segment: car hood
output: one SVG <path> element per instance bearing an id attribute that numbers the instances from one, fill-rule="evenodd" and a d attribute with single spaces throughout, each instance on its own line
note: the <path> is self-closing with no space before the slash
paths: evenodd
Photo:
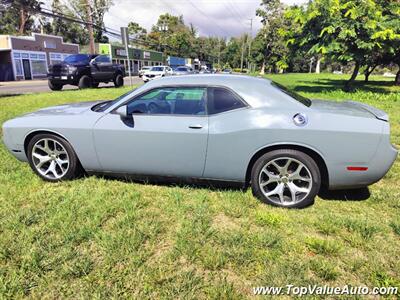
<path id="1" fill-rule="evenodd" d="M 98 101 L 94 101 L 84 102 L 65 104 L 41 109 L 35 112 L 29 113 L 23 116 L 35 116 L 56 115 L 78 115 L 90 110 L 94 105 L 103 101 L 104 100 L 100 100 Z"/>
<path id="2" fill-rule="evenodd" d="M 143 74 L 146 75 L 161 75 L 165 73 L 162 71 L 147 71 Z"/>
<path id="3" fill-rule="evenodd" d="M 312 102 L 311 108 L 318 111 L 346 115 L 362 117 L 366 117 L 375 118 L 385 121 L 389 120 L 387 113 L 374 107 L 370 106 L 366 104 L 354 101 L 346 101 L 340 102 L 323 100 L 313 99 Z"/>

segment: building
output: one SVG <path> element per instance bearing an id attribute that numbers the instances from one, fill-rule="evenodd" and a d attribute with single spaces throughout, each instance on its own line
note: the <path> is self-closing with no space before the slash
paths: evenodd
<path id="1" fill-rule="evenodd" d="M 161 52 L 140 49 L 129 47 L 128 49 L 132 75 L 137 75 L 139 70 L 144 66 L 152 66 L 163 65 L 164 63 L 163 53 Z M 128 70 L 128 62 L 126 50 L 124 46 L 109 44 L 97 44 L 97 49 L 98 53 L 110 56 L 110 57 L 114 63 L 124 64 L 126 70 Z"/>
<path id="2" fill-rule="evenodd" d="M 22 36 L 0 35 L 0 81 L 19 80 L 27 80 L 45 78 L 48 70 L 48 65 L 62 61 L 67 55 L 79 53 L 79 44 L 64 43 L 62 37 L 57 36 L 34 33 L 30 36 Z"/>
<path id="3" fill-rule="evenodd" d="M 189 60 L 190 59 L 179 57 L 169 56 L 167 57 L 167 61 L 168 65 L 172 68 L 175 68 L 179 66 L 184 66 L 188 64 Z"/>

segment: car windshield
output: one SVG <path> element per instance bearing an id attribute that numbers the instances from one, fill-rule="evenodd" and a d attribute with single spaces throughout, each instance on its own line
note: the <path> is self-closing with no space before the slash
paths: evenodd
<path id="1" fill-rule="evenodd" d="M 153 67 L 152 66 L 151 71 L 163 71 L 163 67 Z"/>
<path id="2" fill-rule="evenodd" d="M 277 88 L 281 91 L 288 95 L 292 98 L 296 100 L 306 106 L 311 106 L 312 102 L 311 100 L 297 93 L 278 83 L 274 82 L 272 82 L 272 85 Z"/>
<path id="3" fill-rule="evenodd" d="M 90 59 L 90 55 L 82 54 L 78 54 L 76 55 L 71 55 L 65 58 L 64 62 L 67 63 L 89 63 Z"/>
<path id="4" fill-rule="evenodd" d="M 91 108 L 92 111 L 97 112 L 103 112 L 123 98 L 136 90 L 136 88 L 132 90 L 131 90 L 126 93 L 125 93 L 113 100 L 105 101 L 102 102 L 95 105 Z"/>

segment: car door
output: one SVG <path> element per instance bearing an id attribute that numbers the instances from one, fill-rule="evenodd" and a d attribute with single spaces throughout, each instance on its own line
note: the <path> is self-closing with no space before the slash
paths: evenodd
<path id="1" fill-rule="evenodd" d="M 199 177 L 203 176 L 206 152 L 208 132 L 208 119 L 205 106 L 206 88 L 200 87 L 161 87 L 144 93 L 127 102 L 127 113 L 130 121 L 125 120 L 119 115 L 112 112 L 103 116 L 94 127 L 94 141 L 98 158 L 103 170 L 107 171 L 138 174 L 173 176 Z"/>
<path id="2" fill-rule="evenodd" d="M 204 177 L 209 178 L 235 180 L 240 181 L 245 179 L 248 157 L 251 148 L 257 138 L 254 134 L 254 125 L 252 123 L 256 116 L 251 116 L 252 111 L 243 99 L 233 91 L 224 87 L 211 87 L 208 89 L 207 104 L 207 110 L 209 117 L 209 131 L 207 155 Z"/>
<path id="3" fill-rule="evenodd" d="M 91 69 L 92 77 L 93 77 L 95 81 L 104 81 L 109 80 L 110 76 L 110 72 L 111 64 L 110 59 L 106 56 L 102 55 L 99 55 L 92 61 L 91 65 Z"/>

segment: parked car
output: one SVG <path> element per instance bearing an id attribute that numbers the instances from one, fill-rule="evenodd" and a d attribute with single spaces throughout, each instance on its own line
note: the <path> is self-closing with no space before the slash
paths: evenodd
<path id="1" fill-rule="evenodd" d="M 140 78 L 141 78 L 145 72 L 151 69 L 151 66 L 144 66 L 139 70 L 138 75 Z"/>
<path id="2" fill-rule="evenodd" d="M 47 76 L 49 88 L 56 91 L 60 90 L 67 84 L 79 86 L 79 88 L 83 88 L 98 87 L 99 83 L 104 82 L 104 83 L 113 82 L 116 88 L 124 85 L 125 68 L 121 65 L 112 63 L 109 57 L 104 55 L 75 54 L 67 57 L 62 63 L 50 65 Z"/>
<path id="3" fill-rule="evenodd" d="M 154 66 L 149 70 L 144 72 L 142 78 L 144 82 L 148 82 L 148 81 L 166 76 L 174 75 L 173 74 L 173 70 L 168 66 Z"/>
<path id="4" fill-rule="evenodd" d="M 208 69 L 203 68 L 198 72 L 201 74 L 211 74 L 212 72 Z"/>
<path id="5" fill-rule="evenodd" d="M 232 70 L 230 69 L 223 69 L 221 72 L 221 73 L 226 74 L 232 74 Z"/>
<path id="6" fill-rule="evenodd" d="M 194 73 L 192 68 L 185 66 L 180 66 L 176 67 L 173 71 L 173 75 L 187 75 L 192 74 Z"/>
<path id="7" fill-rule="evenodd" d="M 269 204 L 285 207 L 303 207 L 311 204 L 322 186 L 333 189 L 365 187 L 380 180 L 387 172 L 397 157 L 397 150 L 390 144 L 390 127 L 387 113 L 368 105 L 351 101 L 343 102 L 310 100 L 266 79 L 243 76 L 217 75 L 171 76 L 150 82 L 112 101 L 83 102 L 46 108 L 8 121 L 3 124 L 3 140 L 9 151 L 19 160 L 28 162 L 35 173 L 43 179 L 52 182 L 76 178 L 84 170 L 90 174 L 102 173 L 113 174 L 136 174 L 144 178 L 160 177 L 224 181 L 239 183 L 244 186 L 250 184 L 254 195 Z"/>

